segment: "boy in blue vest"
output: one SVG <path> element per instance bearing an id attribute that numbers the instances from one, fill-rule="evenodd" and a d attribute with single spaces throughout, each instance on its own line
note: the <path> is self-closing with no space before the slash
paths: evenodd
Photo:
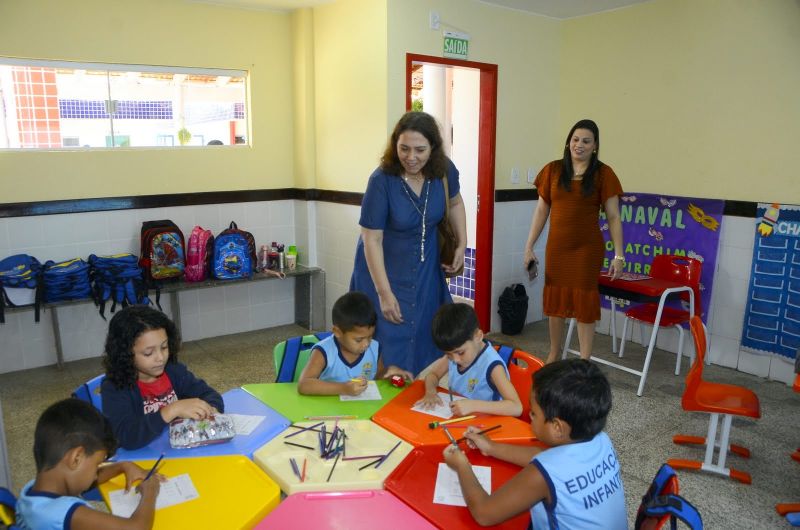
<path id="1" fill-rule="evenodd" d="M 469 447 L 479 449 L 481 453 L 524 467 L 521 471 L 495 492 L 487 494 L 478 483 L 466 455 L 453 443 L 444 450 L 444 458 L 447 465 L 457 472 L 464 498 L 473 517 L 481 525 L 497 524 L 526 510 L 530 511 L 533 528 L 627 530 L 627 514 L 619 463 L 616 452 L 609 437 L 603 430 L 611 405 L 611 391 L 608 381 L 596 365 L 580 358 L 551 363 L 534 373 L 531 397 L 531 425 L 533 433 L 550 448 L 528 447 L 494 442 L 470 428 L 465 434 Z"/>
<path id="2" fill-rule="evenodd" d="M 333 334 L 314 345 L 307 364 L 300 375 L 298 382 L 298 393 L 308 395 L 359 395 L 365 391 L 370 380 L 388 378 L 397 375 L 409 380 L 413 378 L 410 373 L 395 366 L 384 367 L 381 357 L 379 344 L 373 337 L 377 320 L 377 315 L 370 300 L 364 293 L 353 291 L 345 294 L 336 301 L 332 309 Z"/>
<path id="3" fill-rule="evenodd" d="M 23 487 L 16 508 L 16 524 L 23 530 L 55 529 L 60 528 L 77 530 L 109 528 L 130 529 L 152 529 L 156 500 L 163 477 L 157 473 L 139 484 L 141 499 L 137 508 L 129 518 L 118 517 L 92 508 L 79 495 L 97 483 L 102 483 L 121 473 L 125 473 L 127 490 L 134 481 L 146 479 L 147 472 L 133 462 L 121 462 L 102 465 L 113 454 L 117 444 L 108 420 L 89 403 L 76 399 L 64 399 L 47 408 L 37 422 L 34 438 L 34 457 L 37 469 L 37 476 Z"/>
<path id="4" fill-rule="evenodd" d="M 508 416 L 519 416 L 522 412 L 521 400 L 510 380 L 507 366 L 489 342 L 485 341 L 474 310 L 469 304 L 454 303 L 441 306 L 435 315 L 432 324 L 433 343 L 445 354 L 430 365 L 424 372 L 425 396 L 416 404 L 427 410 L 443 404 L 438 394 L 437 387 L 442 377 L 447 373 L 449 389 L 467 398 L 449 402 L 452 413 L 456 416 L 480 413 Z"/>

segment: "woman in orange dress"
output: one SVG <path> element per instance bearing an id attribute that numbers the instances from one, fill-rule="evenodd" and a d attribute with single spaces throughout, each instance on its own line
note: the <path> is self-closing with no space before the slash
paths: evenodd
<path id="1" fill-rule="evenodd" d="M 593 120 L 581 120 L 574 125 L 567 136 L 562 160 L 551 161 L 541 170 L 535 182 L 540 199 L 533 216 L 525 251 L 524 264 L 527 269 L 532 260 L 538 262 L 533 248 L 549 216 L 550 226 L 546 247 L 545 282 L 543 297 L 543 311 L 549 318 L 550 349 L 546 363 L 559 358 L 565 318 L 577 318 L 581 358 L 587 359 L 591 355 L 595 323 L 600 317 L 600 303 L 598 281 L 604 258 L 604 242 L 599 226 L 598 215 L 601 207 L 605 209 L 609 230 L 616 254 L 607 271 L 614 279 L 623 272 L 625 262 L 623 246 L 623 234 L 619 211 L 619 197 L 622 193 L 620 182 L 611 167 L 599 161 L 599 129 Z"/>

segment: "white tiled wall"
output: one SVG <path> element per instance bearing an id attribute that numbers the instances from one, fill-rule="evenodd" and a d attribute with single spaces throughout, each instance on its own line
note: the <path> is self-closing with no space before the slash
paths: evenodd
<path id="1" fill-rule="evenodd" d="M 319 266 L 326 271 L 326 318 L 330 322 L 330 309 L 334 301 L 348 290 L 358 233 L 359 206 L 288 200 L 259 202 L 0 219 L 0 256 L 26 252 L 42 260 L 62 260 L 94 253 L 131 252 L 138 255 L 139 229 L 144 220 L 173 219 L 187 235 L 196 223 L 217 233 L 232 220 L 253 233 L 258 245 L 276 241 L 299 246 L 299 263 Z M 746 301 L 754 234 L 754 219 L 727 216 L 723 219 L 712 301 L 709 310 L 710 357 L 713 363 L 789 383 L 793 377 L 791 364 L 774 356 L 763 356 L 741 351 L 740 343 L 744 306 Z M 293 321 L 293 280 L 258 282 L 247 286 L 235 285 L 180 293 L 183 334 L 189 340 L 285 324 Z M 495 212 L 491 310 L 491 331 L 501 330 L 496 301 L 505 287 L 515 282 L 525 285 L 529 298 L 527 322 L 542 320 L 543 270 L 535 281 L 529 281 L 522 265 L 523 251 L 536 201 L 497 202 Z M 6 315 L 6 324 L 0 326 L 0 373 L 51 364 L 56 361 L 49 313 L 42 314 L 42 323 L 34 324 L 32 310 Z M 101 355 L 107 325 L 90 303 L 67 307 L 59 311 L 65 360 L 71 360 Z M 673 352 L 677 350 L 677 333 L 666 329 L 658 335 L 658 347 Z M 548 224 L 534 248 L 543 267 Z M 609 333 L 609 312 L 604 309 L 597 332 Z M 689 352 L 693 346 L 687 333 L 684 348 Z M 621 332 L 623 319 L 618 312 L 617 329 Z M 166 295 L 161 304 L 168 313 L 169 305 Z M 638 339 L 639 329 L 633 328 L 634 338 Z"/>
<path id="2" fill-rule="evenodd" d="M 0 257 L 21 253 L 31 254 L 41 261 L 51 260 L 58 261 L 95 254 L 130 252 L 138 255 L 140 223 L 147 220 L 172 219 L 188 237 L 193 226 L 199 225 L 218 233 L 234 219 L 241 229 L 250 230 L 259 246 L 274 241 L 298 245 L 301 263 L 308 264 L 308 223 L 303 220 L 300 239 L 295 236 L 296 217 L 306 215 L 307 206 L 304 201 L 273 201 L 131 210 L 0 219 Z M 209 289 L 180 292 L 181 323 L 184 339 L 191 340 L 286 324 L 294 321 L 294 279 L 256 282 L 248 285 L 237 284 Z M 50 311 L 43 312 L 40 323 L 35 323 L 32 309 L 6 314 L 6 324 L 0 325 L 0 373 L 53 364 L 56 359 Z M 60 308 L 58 312 L 64 359 L 68 361 L 102 355 L 107 325 L 92 303 L 84 303 Z M 161 298 L 161 306 L 170 315 L 169 295 Z M 110 303 L 105 310 L 109 316 Z"/>
<path id="3" fill-rule="evenodd" d="M 791 384 L 794 378 L 793 365 L 779 356 L 754 354 L 742 350 L 740 344 L 744 312 L 747 296 L 755 233 L 755 219 L 729 216 L 725 216 L 721 226 L 720 243 L 708 321 L 710 357 L 712 363 Z M 492 296 L 492 330 L 499 330 L 500 320 L 497 314 L 497 300 L 505 287 L 512 283 L 524 283 L 529 295 L 528 323 L 543 319 L 541 304 L 543 273 L 540 266 L 540 276 L 533 282 L 529 282 L 522 268 L 522 254 L 536 201 L 519 201 L 495 204 L 495 215 Z M 658 332 L 657 347 L 676 353 L 678 346 L 678 332 L 668 329 Z M 604 310 L 596 330 L 601 333 L 609 334 L 610 311 Z M 544 249 L 548 226 L 536 244 L 535 252 L 544 264 Z M 691 352 L 693 348 L 692 340 L 687 330 L 684 341 L 684 352 Z M 617 331 L 621 334 L 623 318 L 617 311 Z M 633 339 L 639 340 L 639 325 L 633 327 Z M 645 332 L 645 337 L 649 337 L 649 327 Z"/>

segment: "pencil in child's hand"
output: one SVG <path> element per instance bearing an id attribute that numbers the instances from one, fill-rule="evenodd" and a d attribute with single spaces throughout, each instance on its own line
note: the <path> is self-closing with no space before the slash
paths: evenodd
<path id="1" fill-rule="evenodd" d="M 482 435 L 494 430 L 501 428 L 501 425 L 496 425 L 485 429 L 484 429 L 476 433 Z M 457 444 L 467 439 L 466 437 L 462 437 L 458 439 L 454 442 Z"/>
<path id="2" fill-rule="evenodd" d="M 449 386 L 448 388 L 449 400 L 452 405 L 453 402 L 453 393 L 451 388 Z"/>
<path id="3" fill-rule="evenodd" d="M 457 443 L 456 441 L 450 433 L 446 426 L 444 426 L 443 429 L 444 432 L 450 441 L 453 445 L 457 445 Z"/>
<path id="4" fill-rule="evenodd" d="M 142 481 L 143 482 L 147 480 L 152 476 L 156 469 L 158 465 L 164 457 L 166 455 L 162 452 L 159 458 L 158 458 L 150 470 Z"/>

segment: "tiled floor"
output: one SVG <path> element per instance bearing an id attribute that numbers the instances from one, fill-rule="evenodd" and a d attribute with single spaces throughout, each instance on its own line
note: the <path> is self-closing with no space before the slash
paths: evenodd
<path id="1" fill-rule="evenodd" d="M 749 460 L 731 456 L 728 463 L 752 474 L 754 484 L 747 486 L 716 475 L 678 472 L 682 494 L 697 506 L 709 529 L 752 529 L 785 528 L 789 525 L 775 513 L 776 502 L 800 502 L 800 466 L 788 457 L 800 444 L 800 397 L 784 385 L 716 366 L 706 367 L 707 379 L 746 386 L 756 392 L 761 402 L 762 416 L 761 420 L 734 420 L 731 441 L 749 447 L 753 455 Z M 614 406 L 607 427 L 619 453 L 631 522 L 640 499 L 659 465 L 669 458 L 703 458 L 701 449 L 673 445 L 670 438 L 676 433 L 703 435 L 707 427 L 707 415 L 684 413 L 679 406 L 684 376 L 673 376 L 674 355 L 656 350 L 644 394 L 641 398 L 635 396 L 638 381 L 633 375 L 603 367 L 611 381 L 614 394 Z M 99 359 L 88 359 L 67 364 L 63 370 L 49 367 L 0 375 L 0 399 L 2 403 L 15 492 L 35 474 L 31 451 L 33 431 L 38 415 L 49 403 L 66 396 L 78 385 L 101 371 Z M 180 356 L 190 369 L 221 391 L 252 382 L 269 382 L 274 380 L 271 351 L 274 344 L 290 336 L 304 334 L 305 329 L 292 325 L 186 343 Z M 548 339 L 546 321 L 526 326 L 522 334 L 512 337 L 493 334 L 489 339 L 514 345 L 539 356 L 547 350 Z M 629 344 L 624 363 L 633 367 L 642 366 L 643 348 Z M 594 351 L 602 357 L 610 356 L 610 338 L 598 334 Z M 685 360 L 682 375 L 689 368 Z"/>

